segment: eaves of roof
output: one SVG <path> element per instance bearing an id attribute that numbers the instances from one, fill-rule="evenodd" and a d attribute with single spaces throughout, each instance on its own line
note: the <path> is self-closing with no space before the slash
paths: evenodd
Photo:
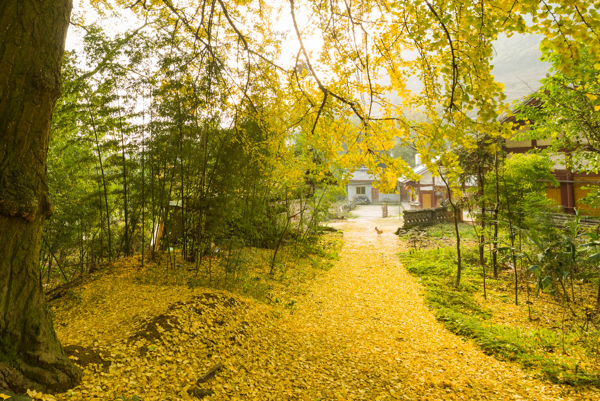
<path id="1" fill-rule="evenodd" d="M 424 165 L 420 165 L 413 168 L 414 173 L 418 175 L 421 175 L 429 171 L 427 167 Z M 409 179 L 401 177 L 401 178 L 398 179 L 398 182 L 402 183 L 406 183 L 411 181 L 413 180 Z"/>

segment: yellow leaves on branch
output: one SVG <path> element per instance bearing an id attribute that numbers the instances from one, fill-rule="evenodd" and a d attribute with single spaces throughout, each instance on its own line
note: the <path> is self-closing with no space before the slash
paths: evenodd
<path id="1" fill-rule="evenodd" d="M 541 46 L 552 50 L 560 56 L 559 68 L 567 72 L 574 61 L 582 57 L 583 47 L 600 48 L 598 1 L 584 0 L 542 4 L 537 0 L 486 0 L 469 7 L 462 1 L 362 0 L 347 2 L 311 0 L 268 4 L 261 0 L 225 0 L 217 2 L 209 17 L 205 9 L 188 0 L 154 0 L 137 4 L 132 10 L 142 19 L 159 19 L 177 27 L 183 47 L 196 48 L 199 36 L 203 41 L 209 40 L 207 24 L 216 24 L 222 44 L 213 48 L 223 59 L 226 79 L 223 84 L 231 94 L 229 115 L 249 99 L 257 105 L 255 117 L 272 133 L 269 149 L 280 149 L 304 135 L 309 148 L 326 156 L 331 164 L 353 169 L 363 164 L 376 173 L 377 158 L 372 156 L 386 151 L 394 136 L 415 144 L 418 152 L 432 159 L 457 146 L 471 146 L 469 136 L 476 132 L 502 132 L 495 120 L 507 110 L 502 85 L 495 81 L 492 71 L 493 42 L 500 34 L 537 33 L 545 36 Z M 316 48 L 301 52 L 295 28 L 290 21 L 290 5 L 303 17 L 296 20 L 302 41 L 314 40 L 320 43 Z M 92 4 L 105 10 L 115 11 L 112 0 L 92 0 Z M 423 88 L 414 92 L 407 89 L 407 81 L 417 79 Z M 600 51 L 589 56 L 600 67 Z M 126 0 L 114 0 L 117 4 L 130 6 Z M 203 65 L 191 63 L 190 69 L 201 69 Z M 298 171 L 308 167 L 295 164 Z M 405 166 L 399 166 L 401 173 L 407 172 Z M 290 47 L 293 56 L 285 56 Z M 534 24 L 525 23 L 530 16 Z M 289 33 L 285 40 L 282 31 Z"/>

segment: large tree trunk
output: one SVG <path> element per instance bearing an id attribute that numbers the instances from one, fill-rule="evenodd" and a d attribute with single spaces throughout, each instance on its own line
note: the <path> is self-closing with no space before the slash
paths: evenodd
<path id="1" fill-rule="evenodd" d="M 0 0 L 0 386 L 22 393 L 28 388 L 46 392 L 64 391 L 80 382 L 81 372 L 65 355 L 55 333 L 42 290 L 39 257 L 43 224 L 52 211 L 46 179 L 46 165 L 49 131 L 54 104 L 61 92 L 60 68 L 73 0 Z"/>

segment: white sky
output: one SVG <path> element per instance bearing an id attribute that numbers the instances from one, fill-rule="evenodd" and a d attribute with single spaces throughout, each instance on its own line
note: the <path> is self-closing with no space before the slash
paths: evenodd
<path id="1" fill-rule="evenodd" d="M 75 0 L 73 7 L 72 18 L 85 12 L 85 24 L 97 23 L 98 25 L 102 26 L 108 36 L 112 38 L 118 34 L 134 29 L 144 23 L 139 21 L 132 11 L 128 9 L 120 9 L 118 18 L 115 17 L 103 18 L 89 5 L 87 0 Z M 294 60 L 297 53 L 300 48 L 290 12 L 289 3 L 285 2 L 279 21 L 275 24 L 274 29 L 285 34 L 287 40 L 282 48 L 282 56 L 280 61 L 285 64 Z M 66 50 L 81 50 L 83 46 L 83 41 L 82 30 L 71 25 L 67 35 L 66 44 Z M 303 37 L 304 46 L 311 55 L 311 59 L 316 56 L 323 43 L 322 38 L 318 35 Z M 301 32 L 305 27 L 308 21 L 304 12 L 296 5 L 296 16 Z M 236 21 L 238 28 L 245 34 L 252 32 L 251 27 L 246 27 L 241 23 Z"/>

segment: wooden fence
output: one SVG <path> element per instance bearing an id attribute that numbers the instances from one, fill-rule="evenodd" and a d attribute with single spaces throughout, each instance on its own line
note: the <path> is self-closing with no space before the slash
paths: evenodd
<path id="1" fill-rule="evenodd" d="M 573 215 L 561 213 L 562 214 L 554 214 L 551 216 L 552 224 L 556 227 L 562 228 L 565 227 L 575 219 L 575 216 Z M 600 219 L 594 218 L 586 217 L 580 219 L 579 224 L 579 228 L 589 228 L 587 229 L 597 228 L 600 223 Z"/>
<path id="2" fill-rule="evenodd" d="M 403 228 L 408 228 L 428 226 L 440 223 L 452 221 L 452 212 L 445 207 L 437 207 L 435 208 L 431 208 L 416 210 L 404 210 L 403 215 L 404 223 Z"/>

